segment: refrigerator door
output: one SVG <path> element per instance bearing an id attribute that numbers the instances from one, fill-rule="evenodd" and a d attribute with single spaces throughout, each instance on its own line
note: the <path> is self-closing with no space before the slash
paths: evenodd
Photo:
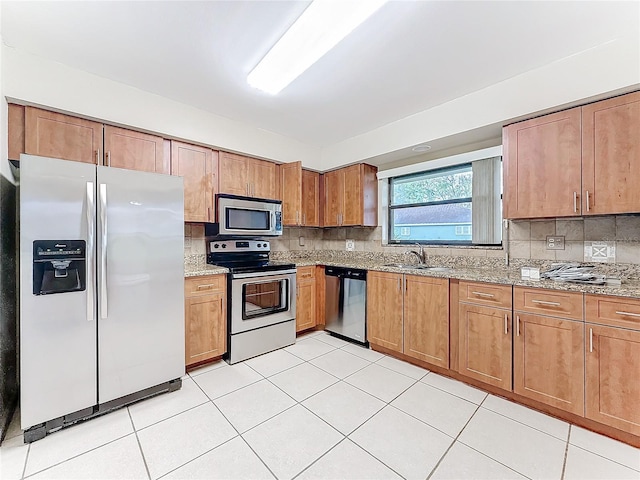
<path id="1" fill-rule="evenodd" d="M 21 425 L 23 429 L 95 405 L 97 401 L 97 373 L 95 289 L 95 194 L 96 166 L 91 164 L 24 155 L 20 157 L 20 341 Z M 50 275 L 46 281 L 42 282 L 41 262 L 34 262 L 34 242 L 50 246 L 52 251 L 69 249 L 71 245 L 82 245 L 86 247 L 84 262 L 77 261 L 73 274 L 86 280 L 81 290 L 69 291 L 68 285 L 56 292 L 56 281 L 68 281 L 71 277 L 66 269 L 54 270 L 48 265 Z"/>
<path id="2" fill-rule="evenodd" d="M 185 374 L 184 339 L 184 238 L 183 181 L 180 177 L 98 166 L 97 176 L 98 232 L 97 240 L 98 274 L 98 402 L 101 404 L 180 377 Z"/>

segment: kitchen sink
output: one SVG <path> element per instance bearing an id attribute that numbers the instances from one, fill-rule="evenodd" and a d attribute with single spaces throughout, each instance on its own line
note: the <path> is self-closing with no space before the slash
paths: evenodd
<path id="1" fill-rule="evenodd" d="M 411 264 L 394 263 L 386 264 L 382 266 L 398 268 L 411 269 L 426 270 L 436 272 L 445 272 L 451 270 L 449 267 L 445 267 L 431 266 L 419 264 Z"/>

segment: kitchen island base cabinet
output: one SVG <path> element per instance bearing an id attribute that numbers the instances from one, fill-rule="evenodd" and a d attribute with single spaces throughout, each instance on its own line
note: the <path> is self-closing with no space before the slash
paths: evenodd
<path id="1" fill-rule="evenodd" d="M 403 274 L 389 273 L 370 271 L 367 276 L 367 339 L 370 343 L 375 344 L 400 353 L 403 353 L 403 293 L 402 289 L 403 279 Z"/>
<path id="2" fill-rule="evenodd" d="M 584 323 L 577 321 L 552 318 L 515 312 L 514 359 L 514 392 L 552 406 L 580 415 L 584 415 Z"/>
<path id="3" fill-rule="evenodd" d="M 226 352 L 226 280 L 225 275 L 214 275 L 216 276 L 194 277 L 185 279 L 185 362 L 187 367 L 215 358 L 220 357 Z"/>

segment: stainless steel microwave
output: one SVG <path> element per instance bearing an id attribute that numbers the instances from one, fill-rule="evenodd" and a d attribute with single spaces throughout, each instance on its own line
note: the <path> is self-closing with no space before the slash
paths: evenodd
<path id="1" fill-rule="evenodd" d="M 278 200 L 262 199 L 224 194 L 216 194 L 216 215 L 217 223 L 207 225 L 205 229 L 205 235 L 216 235 L 240 237 L 244 236 L 251 237 L 274 236 L 282 235 L 282 202 Z"/>

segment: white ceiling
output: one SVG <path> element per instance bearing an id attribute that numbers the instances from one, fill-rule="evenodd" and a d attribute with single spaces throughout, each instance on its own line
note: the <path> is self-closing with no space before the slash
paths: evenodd
<path id="1" fill-rule="evenodd" d="M 393 1 L 381 8 L 377 13 L 274 98 L 246 85 L 246 75 L 309 4 L 305 1 L 236 1 L 168 1 L 2 2 L 2 36 L 5 44 L 132 86 L 319 147 L 334 144 L 571 55 L 602 44 L 638 28 L 640 3 L 636 1 L 617 2 L 501 1 Z"/>

